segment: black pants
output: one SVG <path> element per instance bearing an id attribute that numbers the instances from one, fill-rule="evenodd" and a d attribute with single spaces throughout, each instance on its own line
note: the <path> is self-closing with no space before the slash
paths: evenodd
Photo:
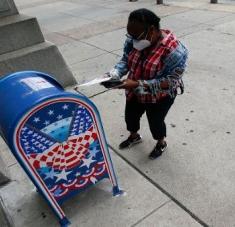
<path id="1" fill-rule="evenodd" d="M 167 97 L 157 102 L 159 103 L 139 103 L 136 98 L 131 99 L 133 100 L 126 101 L 125 115 L 125 119 L 127 127 L 127 130 L 131 132 L 137 132 L 140 128 L 140 119 L 145 112 L 146 112 L 147 117 L 150 129 L 151 132 L 154 139 L 157 140 L 161 139 L 165 137 L 166 137 L 166 126 L 164 121 L 167 114 L 170 108 L 174 102 L 174 98 Z"/>

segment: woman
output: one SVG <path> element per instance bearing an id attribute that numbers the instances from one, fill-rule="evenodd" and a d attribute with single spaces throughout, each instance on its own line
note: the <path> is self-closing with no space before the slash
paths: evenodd
<path id="1" fill-rule="evenodd" d="M 128 73 L 127 78 L 119 88 L 126 89 L 126 99 L 125 118 L 127 129 L 130 133 L 129 137 L 119 145 L 120 150 L 137 143 L 141 142 L 141 137 L 138 133 L 140 126 L 140 117 L 146 112 L 147 117 L 152 135 L 157 142 L 155 147 L 149 155 L 149 159 L 154 159 L 160 156 L 166 148 L 167 144 L 165 140 L 166 134 L 166 126 L 164 120 L 169 110 L 172 105 L 179 90 L 183 93 L 183 87 L 182 76 L 185 69 L 188 52 L 184 45 L 168 30 L 160 29 L 160 18 L 148 9 L 140 9 L 132 12 L 129 16 L 127 28 L 127 39 L 124 46 L 124 54 L 120 61 L 109 74 L 113 79 L 119 79 Z"/>

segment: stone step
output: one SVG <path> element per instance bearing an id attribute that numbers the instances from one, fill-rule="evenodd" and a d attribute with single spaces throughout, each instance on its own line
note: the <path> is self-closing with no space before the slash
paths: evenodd
<path id="1" fill-rule="evenodd" d="M 18 11 L 13 0 L 1 0 L 0 3 L 0 17 L 10 16 L 11 15 L 18 14 Z"/>
<path id="2" fill-rule="evenodd" d="M 17 14 L 18 15 L 9 16 L 1 18 L 0 19 L 0 55 L 9 52 L 13 51 L 30 46 L 43 42 L 44 42 L 44 38 L 36 18 L 34 18 L 20 14 L 21 15 Z"/>
<path id="3" fill-rule="evenodd" d="M 44 42 L 39 44 L 35 45 L 12 52 L 0 55 L 0 74 L 1 76 L 9 74 L 17 71 L 30 70 L 35 70 L 44 72 L 52 76 L 58 80 L 62 85 L 64 87 L 75 85 L 76 81 L 57 47 L 49 42 Z"/>
<path id="4" fill-rule="evenodd" d="M 0 196 L 0 227 L 9 227 L 13 226 L 11 221 L 9 219 L 9 215 L 7 215 L 6 209 L 5 209 L 2 198 Z"/>
<path id="5" fill-rule="evenodd" d="M 5 172 L 7 171 L 4 170 L 2 171 L 3 168 L 1 166 L 0 171 L 0 187 L 6 184 L 10 181 L 7 177 Z M 3 164 L 3 162 L 0 163 Z"/>
<path id="6" fill-rule="evenodd" d="M 8 183 L 9 181 L 8 177 L 6 176 L 8 175 L 7 172 L 5 164 L 0 155 L 0 187 Z M 1 150 L 0 153 L 1 155 Z"/>

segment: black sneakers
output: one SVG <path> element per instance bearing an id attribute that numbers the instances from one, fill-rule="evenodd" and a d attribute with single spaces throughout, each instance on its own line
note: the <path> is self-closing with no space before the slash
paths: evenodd
<path id="1" fill-rule="evenodd" d="M 157 144 L 154 148 L 152 152 L 149 154 L 149 158 L 153 160 L 157 158 L 162 155 L 162 153 L 166 150 L 167 146 L 167 145 L 166 141 L 164 144 L 157 143 Z"/>
<path id="2" fill-rule="evenodd" d="M 162 155 L 162 153 L 166 150 L 167 146 L 167 144 L 165 141 L 164 144 L 157 143 L 153 150 L 152 151 L 149 155 L 149 158 L 153 160 L 157 158 Z M 138 133 L 137 137 L 133 138 L 130 136 L 119 145 L 119 149 L 130 148 L 131 146 L 136 144 L 142 142 L 142 139 L 140 135 Z"/>
<path id="3" fill-rule="evenodd" d="M 129 147 L 129 149 L 132 145 L 142 142 L 142 139 L 140 135 L 139 136 L 139 133 L 137 137 L 133 138 L 130 136 L 119 145 L 119 149 L 123 149 Z"/>

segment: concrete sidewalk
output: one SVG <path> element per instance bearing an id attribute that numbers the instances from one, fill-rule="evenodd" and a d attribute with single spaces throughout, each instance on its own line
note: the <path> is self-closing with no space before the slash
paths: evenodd
<path id="1" fill-rule="evenodd" d="M 156 6 L 155 0 L 140 0 L 136 2 L 129 2 L 125 0 L 16 0 L 16 5 L 21 13 L 37 17 L 47 40 L 57 44 L 79 83 L 92 79 L 109 71 L 120 58 L 125 37 L 128 14 L 134 9 L 145 7 L 155 11 L 162 19 L 162 27 L 173 30 L 189 48 L 190 52 L 189 66 L 184 78 L 186 91 L 184 95 L 178 97 L 167 118 L 169 149 L 161 158 L 151 162 L 147 157 L 154 145 L 148 127 L 146 116 L 141 121 L 141 133 L 145 142 L 128 150 L 119 150 L 117 144 L 127 136 L 124 121 L 124 105 L 125 101 L 124 92 L 120 90 L 106 90 L 102 87 L 97 85 L 80 91 L 91 98 L 100 111 L 117 172 L 121 187 L 127 192 L 126 196 L 115 198 L 111 196 L 109 182 L 102 182 L 96 186 L 66 202 L 63 207 L 73 226 L 100 226 L 104 227 L 117 226 L 145 226 L 168 227 L 210 226 L 221 227 L 234 227 L 235 219 L 235 171 L 235 154 L 233 150 L 235 143 L 234 137 L 235 119 L 234 111 L 235 95 L 234 65 L 235 53 L 235 3 L 227 0 L 222 4 L 212 5 L 206 0 L 189 1 L 166 0 L 167 5 Z M 13 180 L 10 184 L 0 189 L 0 195 L 8 213 L 11 218 L 11 223 L 18 227 L 33 226 L 57 226 L 57 220 L 43 200 L 36 192 L 2 141 L 0 153 L 8 167 L 9 174 Z"/>

